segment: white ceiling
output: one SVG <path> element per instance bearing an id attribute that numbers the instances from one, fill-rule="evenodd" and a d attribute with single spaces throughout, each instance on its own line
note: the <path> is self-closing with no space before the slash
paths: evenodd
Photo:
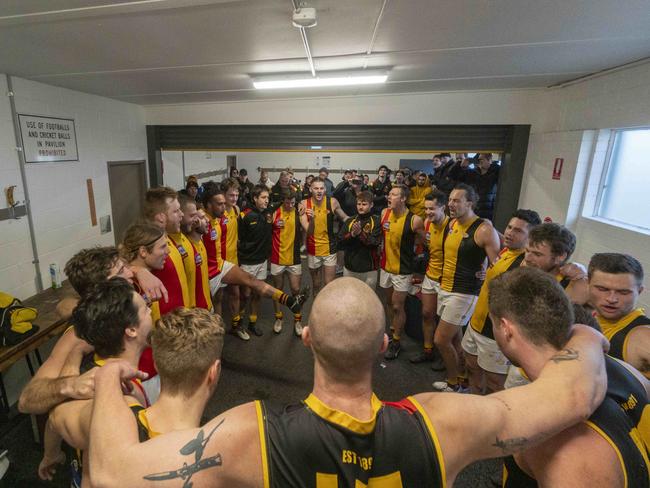
<path id="1" fill-rule="evenodd" d="M 299 30 L 291 24 L 292 0 L 0 0 L 0 72 L 143 105 L 319 96 L 421 92 L 451 90 L 529 88 L 553 85 L 650 56 L 650 0 L 311 0 L 306 3 L 318 10 L 318 26 L 306 30 L 317 73 L 341 69 L 385 68 L 390 71 L 387 85 L 366 87 L 260 91 L 253 89 L 252 77 L 264 74 L 310 71 Z"/>

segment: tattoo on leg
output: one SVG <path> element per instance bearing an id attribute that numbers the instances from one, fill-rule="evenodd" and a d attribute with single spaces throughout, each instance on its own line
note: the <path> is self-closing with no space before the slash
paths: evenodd
<path id="1" fill-rule="evenodd" d="M 223 423 L 226 419 L 222 419 L 205 438 L 203 429 L 200 430 L 196 438 L 189 442 L 179 450 L 180 454 L 187 456 L 194 454 L 195 462 L 189 465 L 183 461 L 183 465 L 177 469 L 159 473 L 155 473 L 144 476 L 144 480 L 157 481 L 169 480 L 179 478 L 184 481 L 183 488 L 191 488 L 192 484 L 191 479 L 193 475 L 202 470 L 222 465 L 222 458 L 220 454 L 203 459 L 204 450 L 211 437 L 214 433 Z"/>
<path id="2" fill-rule="evenodd" d="M 563 350 L 552 356 L 551 360 L 556 364 L 562 361 L 566 361 L 577 360 L 579 359 L 579 352 L 573 349 L 568 348 Z"/>

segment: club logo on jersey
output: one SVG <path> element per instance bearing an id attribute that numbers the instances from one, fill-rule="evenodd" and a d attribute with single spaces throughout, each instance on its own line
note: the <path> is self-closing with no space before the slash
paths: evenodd
<path id="1" fill-rule="evenodd" d="M 195 255 L 195 264 L 198 268 L 202 263 L 203 262 L 202 259 L 201 254 L 197 252 Z"/>
<path id="2" fill-rule="evenodd" d="M 183 245 L 178 244 L 177 248 L 180 254 L 183 259 L 187 257 L 189 255 L 183 246 Z"/>
<path id="3" fill-rule="evenodd" d="M 229 221 L 230 220 L 226 217 L 224 217 L 222 221 L 222 225 L 228 225 Z"/>
<path id="4" fill-rule="evenodd" d="M 427 242 L 430 241 L 431 237 L 431 233 L 429 232 L 428 231 L 425 235 L 425 238 Z"/>
<path id="5" fill-rule="evenodd" d="M 215 229 L 211 229 L 210 235 L 210 239 L 213 241 L 215 241 L 217 238 L 217 233 Z"/>
<path id="6" fill-rule="evenodd" d="M 367 222 L 362 229 L 364 233 L 370 233 L 372 230 L 372 226 L 371 222 Z"/>
<path id="7" fill-rule="evenodd" d="M 390 227 L 390 222 L 384 222 L 383 224 L 383 228 L 385 231 L 389 231 Z"/>

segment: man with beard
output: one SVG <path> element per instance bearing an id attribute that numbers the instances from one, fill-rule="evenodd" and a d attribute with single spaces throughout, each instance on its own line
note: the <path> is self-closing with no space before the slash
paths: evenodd
<path id="1" fill-rule="evenodd" d="M 638 372 L 609 356 L 605 356 L 607 383 L 607 394 L 593 414 L 536 446 L 513 454 L 505 459 L 502 487 L 510 488 L 607 486 L 614 488 L 650 486 L 649 470 L 650 412 L 648 397 L 650 386 Z M 555 278 L 537 269 L 521 267 L 493 279 L 489 287 L 489 309 L 493 324 L 494 336 L 500 348 L 513 364 L 520 367 L 533 384 L 537 383 L 540 365 L 561 351 L 572 352 L 566 342 L 575 321 L 572 305 Z M 516 391 L 524 386 L 506 391 Z"/>
<path id="2" fill-rule="evenodd" d="M 576 237 L 569 229 L 556 223 L 544 223 L 533 229 L 530 233 L 524 262 L 526 266 L 535 267 L 554 276 L 565 291 L 571 301 L 580 305 L 587 303 L 589 296 L 588 282 L 586 275 L 582 274 L 573 279 L 563 273 L 564 267 L 576 248 Z"/>
<path id="3" fill-rule="evenodd" d="M 206 250 L 201 238 L 207 231 L 207 219 L 202 210 L 198 210 L 196 202 L 188 197 L 179 196 L 183 217 L 181 228 L 190 245 L 187 250 L 189 255 L 184 261 L 191 301 L 192 306 L 212 310 L 212 303 L 209 284 L 209 276 Z"/>
<path id="4" fill-rule="evenodd" d="M 505 229 L 503 242 L 504 246 L 499 253 L 497 260 L 488 267 L 485 279 L 481 287 L 477 303 L 462 341 L 462 345 L 469 376 L 469 384 L 471 393 L 480 394 L 485 390 L 490 393 L 503 389 L 509 367 L 509 362 L 499 348 L 494 338 L 493 327 L 488 311 L 489 289 L 490 282 L 498 276 L 517 268 L 523 261 L 529 233 L 536 226 L 542 223 L 537 212 L 530 210 L 520 209 L 514 212 Z"/>
<path id="5" fill-rule="evenodd" d="M 306 234 L 307 262 L 311 274 L 314 293 L 315 295 L 323 284 L 327 284 L 333 280 L 335 276 L 337 263 L 336 246 L 336 235 L 333 227 L 335 214 L 342 222 L 348 218 L 335 197 L 326 197 L 324 182 L 319 178 L 315 178 L 311 185 L 312 197 L 303 201 L 301 205 L 305 209 L 304 213 L 300 216 L 301 224 Z"/>
<path id="6" fill-rule="evenodd" d="M 433 190 L 428 180 L 427 175 L 421 172 L 416 175 L 416 185 L 410 188 L 409 197 L 407 204 L 411 212 L 423 219 L 426 217 L 424 207 L 425 197 L 430 194 Z"/>
<path id="7" fill-rule="evenodd" d="M 466 325 L 474 310 L 482 282 L 482 275 L 487 258 L 490 264 L 496 261 L 500 248 L 499 237 L 491 222 L 480 218 L 473 212 L 478 198 L 474 189 L 468 185 L 458 184 L 450 194 L 448 206 L 451 219 L 444 242 L 444 262 L 437 307 L 440 320 L 435 333 L 434 342 L 443 359 L 447 373 L 447 381 L 438 381 L 433 384 L 434 388 L 441 391 L 460 391 L 459 377 L 461 370 L 459 341 L 462 327 Z"/>

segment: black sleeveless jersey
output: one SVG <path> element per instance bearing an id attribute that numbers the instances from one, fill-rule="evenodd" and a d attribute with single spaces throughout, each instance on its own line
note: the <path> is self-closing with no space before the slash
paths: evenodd
<path id="1" fill-rule="evenodd" d="M 362 422 L 340 411 L 330 409 L 312 394 L 303 403 L 284 407 L 276 407 L 267 403 L 257 402 L 262 450 L 265 488 L 354 488 L 362 486 L 381 486 L 387 488 L 416 487 L 445 487 L 444 465 L 437 437 L 426 414 L 416 400 L 410 397 L 397 403 L 382 403 L 373 394 L 372 403 L 375 416 L 371 421 Z"/>
<path id="2" fill-rule="evenodd" d="M 605 400 L 585 423 L 606 440 L 615 450 L 629 488 L 647 488 L 650 484 L 650 406 L 644 387 L 627 369 L 611 357 L 606 356 L 606 366 L 608 381 L 608 387 Z M 531 477 L 518 466 L 513 456 L 504 459 L 503 488 L 533 488 L 538 486 L 536 480 Z"/>
<path id="3" fill-rule="evenodd" d="M 484 221 L 478 217 L 462 225 L 457 219 L 452 220 L 446 228 L 446 234 L 444 238 L 443 253 L 444 258 L 441 282 L 441 289 L 447 292 L 466 294 L 478 296 L 482 285 L 482 279 L 477 277 L 477 273 L 482 270 L 487 255 L 484 248 L 479 247 L 475 240 L 476 231 Z"/>

